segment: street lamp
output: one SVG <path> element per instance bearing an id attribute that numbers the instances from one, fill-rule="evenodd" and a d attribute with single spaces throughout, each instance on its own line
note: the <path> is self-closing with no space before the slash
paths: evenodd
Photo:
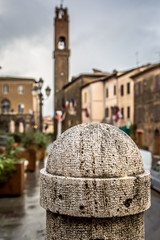
<path id="1" fill-rule="evenodd" d="M 41 77 L 37 83 L 36 81 L 36 85 L 32 88 L 32 95 L 35 96 L 39 96 L 39 129 L 41 133 L 43 129 L 42 113 L 43 99 L 44 101 L 43 95 L 41 91 L 42 90 L 43 82 L 44 82 L 42 78 Z M 49 97 L 51 90 L 49 86 L 47 86 L 45 90 L 47 97 Z"/>

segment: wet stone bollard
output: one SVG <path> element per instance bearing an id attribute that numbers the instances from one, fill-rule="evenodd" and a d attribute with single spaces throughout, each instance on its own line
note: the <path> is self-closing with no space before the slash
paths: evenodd
<path id="1" fill-rule="evenodd" d="M 137 147 L 130 137 L 112 125 L 91 123 L 87 124 L 78 125 L 64 132 L 53 144 L 50 151 L 47 163 L 46 168 L 41 170 L 41 178 L 40 182 L 41 188 L 41 206 L 46 209 L 47 213 L 46 234 L 46 240 L 139 240 L 144 239 L 144 211 L 150 207 L 150 175 L 149 171 L 144 171 L 142 158 Z"/>

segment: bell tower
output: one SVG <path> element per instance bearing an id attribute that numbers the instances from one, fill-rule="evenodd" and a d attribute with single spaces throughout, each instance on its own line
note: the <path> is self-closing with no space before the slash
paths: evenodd
<path id="1" fill-rule="evenodd" d="M 70 54 L 69 45 L 69 18 L 67 8 L 63 8 L 63 7 L 62 3 L 59 8 L 57 6 L 56 9 L 56 13 L 54 25 L 55 32 L 54 33 L 55 38 L 54 45 L 54 91 L 55 95 L 62 89 L 64 85 L 68 83 L 69 77 L 69 58 Z"/>

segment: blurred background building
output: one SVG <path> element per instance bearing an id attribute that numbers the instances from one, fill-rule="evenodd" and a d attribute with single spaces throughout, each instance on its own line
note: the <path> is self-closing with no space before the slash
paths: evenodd
<path id="1" fill-rule="evenodd" d="M 1 103 L 0 112 L 0 130 L 2 130 L 8 132 L 16 132 L 14 131 L 21 132 L 28 131 L 32 129 L 33 127 L 37 122 L 39 111 L 37 98 L 33 97 L 32 95 L 32 91 L 31 91 L 35 83 L 35 79 L 24 78 L 6 77 L 0 77 L 0 105 Z"/>
<path id="2" fill-rule="evenodd" d="M 97 69 L 93 69 L 93 73 L 84 73 L 72 78 L 69 82 L 69 58 L 70 54 L 69 43 L 69 18 L 67 9 L 62 6 L 56 8 L 56 13 L 54 25 L 55 42 L 54 49 L 54 107 L 55 111 L 54 116 L 54 135 L 57 136 L 62 132 L 71 127 L 81 123 L 92 122 L 103 122 L 115 125 L 130 135 L 130 129 L 134 130 L 135 140 L 139 147 L 143 147 L 150 150 L 154 154 L 160 155 L 160 106 L 159 102 L 160 96 L 160 64 L 149 64 L 123 71 L 119 71 L 115 70 L 111 73 L 101 71 Z"/>

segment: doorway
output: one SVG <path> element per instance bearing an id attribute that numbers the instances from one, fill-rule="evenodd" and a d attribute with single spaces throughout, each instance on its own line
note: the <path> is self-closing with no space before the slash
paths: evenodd
<path id="1" fill-rule="evenodd" d="M 158 129 L 156 129 L 155 132 L 155 153 L 156 155 L 160 155 L 160 133 Z"/>

